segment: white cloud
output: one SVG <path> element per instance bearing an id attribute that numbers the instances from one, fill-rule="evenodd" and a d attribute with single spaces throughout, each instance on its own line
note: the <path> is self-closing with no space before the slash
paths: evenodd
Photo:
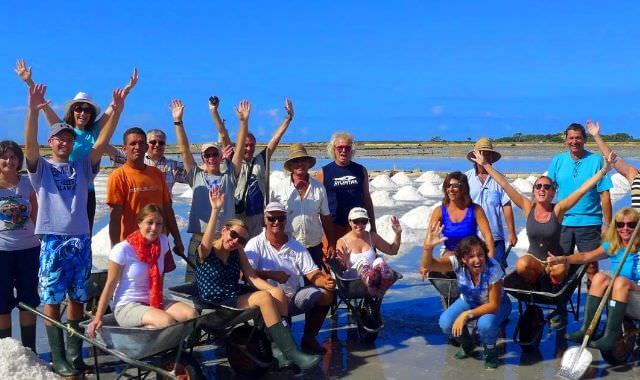
<path id="1" fill-rule="evenodd" d="M 431 111 L 432 115 L 437 116 L 443 115 L 445 111 L 444 107 L 439 105 L 438 105 L 431 107 Z"/>

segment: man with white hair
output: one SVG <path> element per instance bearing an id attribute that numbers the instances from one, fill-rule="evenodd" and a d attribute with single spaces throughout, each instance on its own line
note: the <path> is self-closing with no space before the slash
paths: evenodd
<path id="1" fill-rule="evenodd" d="M 264 214 L 265 227 L 262 233 L 250 240 L 245 247 L 247 258 L 260 277 L 273 284 L 281 287 L 289 299 L 289 315 L 293 316 L 298 314 L 305 313 L 305 321 L 304 332 L 301 344 L 303 350 L 313 353 L 322 353 L 322 348 L 316 339 L 334 297 L 335 282 L 331 276 L 317 267 L 314 263 L 309 253 L 302 244 L 285 233 L 287 214 L 286 208 L 280 202 L 271 202 L 265 207 Z M 300 286 L 303 282 L 309 285 Z"/>

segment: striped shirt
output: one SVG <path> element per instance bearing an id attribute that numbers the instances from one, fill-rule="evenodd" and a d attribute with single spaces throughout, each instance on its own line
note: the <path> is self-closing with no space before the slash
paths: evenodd
<path id="1" fill-rule="evenodd" d="M 631 184 L 631 203 L 632 207 L 638 210 L 640 210 L 640 172 L 638 172 L 634 178 Z"/>

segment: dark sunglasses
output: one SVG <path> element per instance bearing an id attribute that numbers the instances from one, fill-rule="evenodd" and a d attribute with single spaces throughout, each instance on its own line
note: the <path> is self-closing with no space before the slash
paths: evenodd
<path id="1" fill-rule="evenodd" d="M 537 183 L 539 184 L 535 184 L 534 187 L 537 190 L 539 190 L 543 188 L 546 190 L 548 190 L 552 189 L 553 186 L 550 184 L 545 184 Z"/>
<path id="2" fill-rule="evenodd" d="M 352 147 L 349 145 L 344 145 L 342 146 L 335 146 L 335 149 L 339 151 L 351 151 Z"/>
<path id="3" fill-rule="evenodd" d="M 460 183 L 450 183 L 445 187 L 448 188 L 452 187 L 455 188 L 461 188 L 462 186 L 462 184 Z"/>
<path id="4" fill-rule="evenodd" d="M 229 234 L 230 238 L 234 240 L 237 240 L 239 244 L 243 246 L 247 243 L 247 239 L 239 234 L 239 233 L 232 229 L 230 229 Z"/>
<path id="5" fill-rule="evenodd" d="M 203 156 L 205 159 L 210 158 L 215 158 L 219 157 L 219 153 L 217 152 L 213 153 L 203 153 Z"/>
<path id="6" fill-rule="evenodd" d="M 166 145 L 166 142 L 162 140 L 151 140 L 147 142 L 149 143 L 147 144 L 153 145 L 157 145 L 162 146 Z"/>
<path id="7" fill-rule="evenodd" d="M 637 221 L 631 222 L 617 222 L 616 220 L 615 224 L 617 228 L 622 228 L 626 226 L 629 228 L 634 229 L 635 229 L 638 223 Z"/>
<path id="8" fill-rule="evenodd" d="M 351 221 L 353 223 L 357 225 L 366 225 L 368 223 L 368 219 L 362 218 L 360 219 L 355 219 Z"/>
<path id="9" fill-rule="evenodd" d="M 89 114 L 93 112 L 93 108 L 91 105 L 87 104 L 78 104 L 73 107 L 73 111 L 78 113 L 82 113 L 83 112 Z"/>
<path id="10" fill-rule="evenodd" d="M 285 222 L 286 220 L 286 216 L 282 215 L 284 216 L 268 216 L 266 217 L 269 222 L 273 223 L 277 221 L 281 223 Z"/>

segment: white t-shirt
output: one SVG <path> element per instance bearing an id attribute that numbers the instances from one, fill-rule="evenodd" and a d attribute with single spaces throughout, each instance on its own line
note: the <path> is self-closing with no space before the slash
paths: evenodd
<path id="1" fill-rule="evenodd" d="M 265 235 L 265 230 L 257 236 L 249 240 L 245 248 L 245 252 L 248 259 L 253 268 L 257 270 L 274 271 L 286 271 L 289 275 L 289 280 L 284 284 L 280 284 L 273 280 L 268 280 L 272 285 L 281 287 L 286 294 L 290 297 L 301 287 L 301 281 L 303 281 L 303 276 L 314 271 L 318 270 L 309 253 L 303 245 L 295 239 L 291 238 L 278 250 L 270 244 Z"/>
<path id="2" fill-rule="evenodd" d="M 149 303 L 149 265 L 139 260 L 136 255 L 134 248 L 125 240 L 113 246 L 109 254 L 109 260 L 118 264 L 124 266 L 123 270 L 114 294 L 112 306 L 114 310 L 120 304 L 124 304 L 132 302 Z M 164 268 L 164 257 L 170 248 L 167 236 L 160 235 L 161 253 L 158 259 L 158 268 L 161 274 Z"/>

